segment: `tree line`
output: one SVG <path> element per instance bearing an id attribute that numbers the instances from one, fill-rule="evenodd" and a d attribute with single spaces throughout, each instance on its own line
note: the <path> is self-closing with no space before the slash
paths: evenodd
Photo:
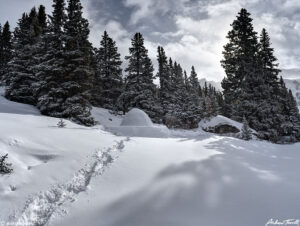
<path id="1" fill-rule="evenodd" d="M 222 82 L 224 99 L 223 114 L 228 117 L 238 121 L 242 121 L 244 116 L 249 123 L 249 126 L 257 131 L 260 138 L 270 140 L 276 142 L 291 142 L 300 140 L 300 119 L 298 107 L 291 91 L 287 89 L 283 80 L 279 75 L 280 71 L 278 67 L 277 59 L 274 55 L 274 50 L 271 46 L 270 38 L 265 28 L 261 30 L 259 37 L 254 30 L 249 12 L 245 9 L 241 9 L 236 18 L 231 25 L 232 30 L 228 32 L 227 38 L 230 40 L 224 47 L 223 55 L 224 57 L 221 63 L 225 71 L 226 75 Z"/>
<path id="2" fill-rule="evenodd" d="M 169 128 L 182 128 L 187 129 L 196 128 L 200 120 L 221 114 L 241 122 L 244 117 L 252 128 L 256 130 L 261 138 L 276 141 L 289 137 L 290 141 L 300 140 L 299 123 L 300 119 L 295 100 L 292 95 L 286 88 L 282 79 L 278 79 L 279 70 L 270 43 L 270 38 L 264 28 L 258 41 L 257 35 L 252 26 L 250 14 L 243 8 L 232 25 L 232 29 L 228 34 L 229 43 L 224 47 L 224 58 L 221 63 L 225 70 L 226 76 L 222 82 L 223 94 L 210 85 L 200 86 L 194 66 L 188 76 L 179 63 L 167 57 L 163 47 L 159 46 L 157 50 L 158 72 L 154 75 L 154 68 L 144 44 L 144 39 L 141 33 L 137 33 L 132 37 L 129 53 L 125 58 L 127 65 L 123 72 L 121 67 L 122 61 L 116 43 L 105 30 L 102 36 L 99 48 L 94 48 L 88 40 L 89 34 L 89 24 L 82 14 L 82 6 L 79 0 L 68 0 L 66 5 L 65 0 L 53 0 L 53 10 L 51 15 L 47 16 L 45 12 L 45 7 L 41 5 L 37 11 L 35 7 L 28 13 L 24 13 L 12 34 L 7 21 L 0 33 L 0 79 L 6 86 L 5 98 L 15 101 L 35 105 L 40 110 L 42 114 L 62 118 L 67 118 L 84 125 L 91 126 L 96 123 L 91 115 L 91 106 L 103 107 L 116 112 L 126 112 L 135 107 L 142 109 L 149 115 L 154 122 L 166 124 Z M 154 78 L 159 78 L 159 86 L 154 83 Z"/>

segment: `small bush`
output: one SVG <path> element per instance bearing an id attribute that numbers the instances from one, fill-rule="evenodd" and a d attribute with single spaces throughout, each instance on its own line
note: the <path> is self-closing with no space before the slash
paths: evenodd
<path id="1" fill-rule="evenodd" d="M 63 128 L 66 127 L 66 124 L 63 119 L 60 119 L 60 120 L 57 125 L 59 128 Z"/>
<path id="2" fill-rule="evenodd" d="M 249 127 L 248 122 L 244 116 L 243 118 L 243 125 L 241 133 L 241 138 L 245 140 L 251 140 L 252 138 L 252 133 L 250 128 Z"/>
<path id="3" fill-rule="evenodd" d="M 3 174 L 7 174 L 12 172 L 14 170 L 11 167 L 12 164 L 8 163 L 6 163 L 6 159 L 8 158 L 8 154 L 5 155 L 0 157 L 0 173 Z"/>

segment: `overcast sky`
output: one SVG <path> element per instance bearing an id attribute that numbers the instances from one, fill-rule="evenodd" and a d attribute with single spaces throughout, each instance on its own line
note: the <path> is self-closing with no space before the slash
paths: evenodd
<path id="1" fill-rule="evenodd" d="M 105 28 L 115 40 L 123 57 L 128 54 L 128 48 L 130 44 L 130 39 L 137 30 L 144 36 L 149 53 L 155 64 L 157 46 L 162 44 L 168 56 L 180 63 L 188 72 L 193 64 L 196 69 L 199 77 L 217 81 L 221 80 L 225 76 L 220 64 L 222 57 L 223 45 L 227 43 L 226 34 L 230 29 L 230 25 L 241 8 L 245 7 L 252 15 L 255 30 L 259 33 L 264 26 L 270 34 L 275 52 L 285 76 L 291 78 L 300 78 L 300 0 L 175 0 L 82 0 L 85 16 L 89 19 L 91 30 L 90 40 L 95 46 L 99 46 L 100 38 Z M 32 6 L 45 5 L 49 14 L 51 10 L 52 0 L 0 0 L 0 23 L 3 24 L 7 19 L 14 27 L 22 12 L 29 11 Z"/>

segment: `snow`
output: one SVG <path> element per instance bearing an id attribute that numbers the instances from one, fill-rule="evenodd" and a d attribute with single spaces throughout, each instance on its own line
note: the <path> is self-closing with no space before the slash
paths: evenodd
<path id="1" fill-rule="evenodd" d="M 100 124 L 91 128 L 77 125 L 65 119 L 66 128 L 57 128 L 58 119 L 39 115 L 35 108 L 8 101 L 0 96 L 0 155 L 8 154 L 8 162 L 13 163 L 14 173 L 7 175 L 0 175 L 0 225 L 50 225 L 79 226 L 83 225 L 128 226 L 176 226 L 223 225 L 240 226 L 264 225 L 271 219 L 299 219 L 300 199 L 300 164 L 300 143 L 285 145 L 281 145 L 255 140 L 248 141 L 207 133 L 199 129 L 189 131 L 181 130 L 168 130 L 169 134 L 167 138 L 159 137 L 136 137 L 117 136 L 104 130 L 115 127 L 115 133 L 122 128 L 140 128 L 139 134 L 150 128 L 159 128 L 156 124 L 131 125 L 121 126 L 123 116 L 117 116 L 104 109 L 93 107 L 92 114 Z M 228 120 L 219 116 L 200 125 L 212 126 Z M 232 121 L 234 125 L 241 126 Z"/>
<path id="2" fill-rule="evenodd" d="M 111 132 L 117 135 L 123 136 L 138 137 L 151 137 L 162 138 L 162 137 L 166 138 L 170 136 L 170 134 L 169 130 L 166 126 L 153 124 L 151 120 L 147 114 L 143 111 L 139 109 L 135 108 L 133 108 L 125 115 L 121 122 L 119 126 L 107 126 L 106 129 Z"/>
<path id="3" fill-rule="evenodd" d="M 40 115 L 40 112 L 34 107 L 29 105 L 18 103 L 11 104 L 11 102 L 3 97 L 4 96 L 5 88 L 0 86 L 0 108 L 2 113 L 10 113 L 17 114 L 36 115 Z"/>
<path id="4" fill-rule="evenodd" d="M 221 125 L 230 125 L 240 130 L 242 129 L 243 124 L 235 121 L 224 116 L 220 115 L 213 117 L 210 119 L 204 119 L 200 121 L 199 126 L 199 127 L 203 129 L 207 129 L 211 127 L 215 127 Z"/>
<path id="5" fill-rule="evenodd" d="M 115 115 L 109 112 L 109 110 L 103 108 L 93 107 L 91 111 L 91 113 L 95 120 L 101 125 L 105 127 L 118 126 L 120 125 L 122 120 L 122 116 L 118 115 Z"/>
<path id="6" fill-rule="evenodd" d="M 122 126 L 135 126 L 152 127 L 153 125 L 153 124 L 151 120 L 147 114 L 143 111 L 139 109 L 135 108 L 134 108 L 130 110 L 123 119 L 121 125 Z"/>

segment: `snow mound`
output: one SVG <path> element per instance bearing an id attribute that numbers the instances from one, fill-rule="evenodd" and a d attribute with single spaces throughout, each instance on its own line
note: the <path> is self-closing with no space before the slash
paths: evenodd
<path id="1" fill-rule="evenodd" d="M 211 132 L 217 132 L 218 130 L 218 128 L 222 128 L 222 126 L 230 126 L 232 129 L 233 132 L 235 127 L 236 131 L 237 132 L 241 131 L 243 124 L 235 121 L 224 116 L 220 115 L 219 115 L 207 120 L 209 119 L 204 119 L 200 121 L 199 126 L 199 128 L 201 128 L 206 131 Z"/>
<path id="2" fill-rule="evenodd" d="M 122 120 L 122 116 L 120 115 L 116 115 L 111 112 L 107 109 L 97 107 L 93 107 L 91 111 L 91 113 L 94 119 L 101 125 L 105 127 L 118 126 L 119 126 Z"/>
<path id="3" fill-rule="evenodd" d="M 143 111 L 139 109 L 135 108 L 133 108 L 126 114 L 122 121 L 121 126 L 143 126 L 152 127 L 153 125 L 152 121 L 151 120 L 147 114 Z"/>
<path id="4" fill-rule="evenodd" d="M 120 125 L 121 126 L 118 126 L 106 127 L 107 130 L 117 135 L 123 136 L 138 137 L 144 137 L 161 138 L 165 138 L 170 136 L 170 132 L 168 128 L 166 126 L 153 124 L 151 120 L 147 114 L 143 111 L 139 109 L 135 108 L 133 108 L 125 115 Z"/>

